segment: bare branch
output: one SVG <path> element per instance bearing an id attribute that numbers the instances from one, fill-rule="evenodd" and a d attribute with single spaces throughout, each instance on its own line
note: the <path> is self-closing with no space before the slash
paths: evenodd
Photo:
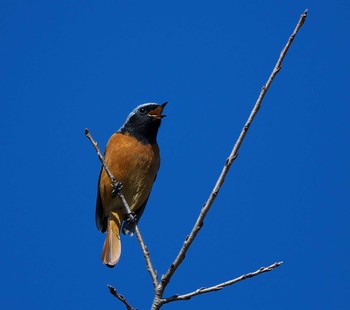
<path id="1" fill-rule="evenodd" d="M 137 225 L 135 227 L 136 236 L 140 245 L 142 249 L 143 254 L 146 262 L 146 265 L 147 269 L 151 276 L 153 284 L 155 290 L 158 285 L 158 277 L 157 273 L 154 268 L 151 261 L 149 251 L 143 240 L 142 236 Z"/>
<path id="2" fill-rule="evenodd" d="M 101 152 L 96 141 L 93 138 L 90 133 L 89 129 L 86 128 L 84 132 L 86 136 L 90 141 L 94 147 L 97 153 L 98 157 L 102 164 L 107 174 L 111 181 L 113 190 L 115 193 L 121 200 L 127 212 L 127 216 L 132 216 L 132 212 L 127 201 L 121 191 L 122 187 L 122 183 L 118 182 L 109 169 Z M 137 224 L 136 223 L 135 229 L 138 241 L 142 250 L 146 263 L 147 270 L 148 270 L 152 279 L 154 287 L 158 284 L 158 280 L 157 275 L 153 267 L 148 249 L 145 244 Z"/>
<path id="3" fill-rule="evenodd" d="M 275 66 L 266 83 L 263 87 L 255 104 L 229 156 L 226 161 L 222 171 L 208 199 L 202 208 L 197 220 L 190 233 L 186 238 L 177 256 L 166 273 L 162 277 L 156 293 L 152 309 L 159 309 L 158 305 L 162 297 L 165 288 L 175 272 L 184 259 L 188 249 L 203 225 L 204 219 L 216 197 L 234 160 L 237 158 L 239 149 L 261 105 L 263 99 L 273 80 L 281 69 L 283 61 L 287 53 L 287 52 L 299 30 L 306 20 L 307 14 L 307 9 L 301 16 L 292 34 L 289 38 L 278 59 Z"/>
<path id="4" fill-rule="evenodd" d="M 197 219 L 190 233 L 186 238 L 177 256 L 165 274 L 161 276 L 161 281 L 158 281 L 158 277 L 156 272 L 152 265 L 149 252 L 142 238 L 142 236 L 137 226 L 134 228 L 146 262 L 146 266 L 151 276 L 155 290 L 154 301 L 153 299 L 152 310 L 158 310 L 163 305 L 174 301 L 187 300 L 194 296 L 219 290 L 225 287 L 272 270 L 280 266 L 283 262 L 277 262 L 267 267 L 263 267 L 254 272 L 249 273 L 228 281 L 206 288 L 200 288 L 192 292 L 181 295 L 175 295 L 167 298 L 163 298 L 163 294 L 166 287 L 179 266 L 182 263 L 189 248 L 203 225 L 205 217 L 217 196 L 224 182 L 226 176 L 232 164 L 237 157 L 241 145 L 251 125 L 272 82 L 282 67 L 282 63 L 295 37 L 307 18 L 307 9 L 301 16 L 292 34 L 280 54 L 275 66 L 266 83 L 262 88 L 257 100 L 228 158 L 227 158 L 221 173 L 218 178 L 214 187 L 207 200 L 203 206 Z M 85 129 L 85 134 L 89 139 L 95 148 L 99 158 L 112 183 L 113 191 L 123 202 L 127 211 L 128 216 L 132 215 L 130 208 L 121 191 L 122 184 L 116 180 L 110 171 L 98 147 L 97 142 L 93 140 L 88 129 Z M 135 310 L 126 300 L 123 296 L 117 293 L 116 289 L 109 285 L 108 287 L 112 295 L 122 301 L 129 310 Z"/>
<path id="5" fill-rule="evenodd" d="M 117 292 L 115 288 L 110 285 L 107 285 L 108 288 L 111 294 L 119 300 L 125 305 L 127 310 L 137 310 L 137 309 L 132 307 L 127 301 L 125 297 Z"/>
<path id="6" fill-rule="evenodd" d="M 88 128 L 87 127 L 84 131 L 85 136 L 88 138 L 94 147 L 97 153 L 98 157 L 104 168 L 106 172 L 112 183 L 112 187 L 114 185 L 115 187 L 118 183 L 120 184 L 113 175 L 109 169 L 107 165 L 96 141 L 92 137 Z M 130 208 L 129 209 L 130 211 Z"/>
<path id="7" fill-rule="evenodd" d="M 216 285 L 206 288 L 200 288 L 192 292 L 186 294 L 180 295 L 176 295 L 166 298 L 162 299 L 162 304 L 164 304 L 175 301 L 188 300 L 195 296 L 202 294 L 203 294 L 220 290 L 225 287 L 228 286 L 232 285 L 236 283 L 256 276 L 273 270 L 274 269 L 280 266 L 283 262 L 275 262 L 275 263 L 267 267 L 262 267 L 254 272 L 252 272 L 248 273 L 236 278 Z"/>

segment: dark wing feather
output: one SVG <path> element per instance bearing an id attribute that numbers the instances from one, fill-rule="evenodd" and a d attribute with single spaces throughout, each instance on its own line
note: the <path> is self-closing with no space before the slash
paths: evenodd
<path id="1" fill-rule="evenodd" d="M 100 194 L 100 179 L 103 168 L 101 168 L 100 174 L 98 182 L 97 194 L 96 205 L 95 220 L 97 229 L 102 232 L 106 232 L 107 228 L 107 218 L 105 215 L 104 211 Z"/>

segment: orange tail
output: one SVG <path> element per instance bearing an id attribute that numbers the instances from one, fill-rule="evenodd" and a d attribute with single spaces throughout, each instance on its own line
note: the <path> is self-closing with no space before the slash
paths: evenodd
<path id="1" fill-rule="evenodd" d="M 114 213 L 108 218 L 107 235 L 105 240 L 101 258 L 104 264 L 111 268 L 113 268 L 119 260 L 121 253 L 120 230 L 121 222 L 118 214 Z"/>

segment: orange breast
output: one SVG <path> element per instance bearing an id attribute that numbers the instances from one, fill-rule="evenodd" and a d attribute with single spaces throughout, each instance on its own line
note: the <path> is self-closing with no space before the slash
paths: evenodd
<path id="1" fill-rule="evenodd" d="M 106 148 L 105 157 L 106 162 L 111 172 L 119 182 L 123 184 L 122 192 L 130 206 L 131 210 L 134 211 L 141 207 L 148 197 L 160 165 L 159 150 L 158 145 L 145 145 L 141 143 L 136 139 L 130 135 L 126 134 L 114 133 L 109 141 Z M 111 194 L 111 183 L 104 169 L 100 179 L 100 190 L 102 203 L 106 213 L 116 208 L 120 210 L 124 209 L 118 197 L 112 199 Z"/>

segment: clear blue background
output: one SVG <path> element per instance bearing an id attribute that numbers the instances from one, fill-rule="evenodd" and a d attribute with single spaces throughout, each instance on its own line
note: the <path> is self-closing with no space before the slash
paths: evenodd
<path id="1" fill-rule="evenodd" d="M 203 203 L 207 198 L 238 135 L 261 89 L 302 12 L 309 7 L 309 16 L 286 58 L 283 68 L 271 88 L 216 201 L 206 219 L 204 227 L 166 291 L 166 296 L 216 284 L 281 260 L 285 263 L 274 271 L 213 293 L 196 297 L 189 301 L 165 305 L 164 309 L 350 309 L 349 140 L 350 3 L 346 1 L 36 1 L 1 0 L 0 5 L 0 110 L 1 202 L 0 309 L 123 309 L 123 305 L 109 294 L 105 284 L 113 284 L 136 308 L 149 309 L 152 298 L 152 286 L 136 238 L 122 237 L 123 251 L 120 263 L 112 271 L 102 265 L 100 259 L 104 236 L 96 230 L 94 220 L 96 186 L 100 165 L 93 149 L 83 132 L 88 127 L 103 149 L 111 134 L 119 128 L 133 107 L 145 102 L 169 102 L 159 136 L 162 158 L 161 169 L 140 225 L 155 266 L 160 274 L 166 271 L 193 225 Z"/>

